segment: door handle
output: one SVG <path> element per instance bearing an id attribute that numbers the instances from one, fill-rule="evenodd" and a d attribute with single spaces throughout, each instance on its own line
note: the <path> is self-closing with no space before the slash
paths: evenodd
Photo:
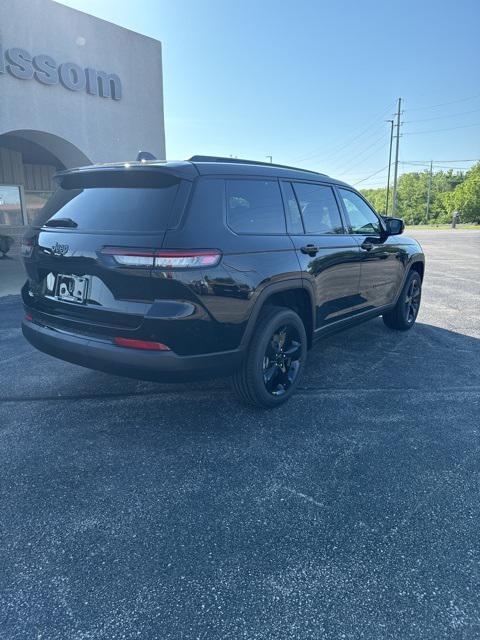
<path id="1" fill-rule="evenodd" d="M 301 252 L 308 255 L 313 256 L 314 256 L 318 253 L 319 249 L 319 247 L 315 245 L 311 244 L 309 244 L 300 248 Z"/>
<path id="2" fill-rule="evenodd" d="M 364 241 L 361 245 L 361 248 L 366 251 L 368 251 L 372 250 L 374 246 L 373 243 L 372 243 L 368 241 Z"/>

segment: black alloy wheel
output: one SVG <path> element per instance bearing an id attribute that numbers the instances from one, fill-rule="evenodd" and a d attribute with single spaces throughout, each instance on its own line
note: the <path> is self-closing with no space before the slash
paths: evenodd
<path id="1" fill-rule="evenodd" d="M 419 311 L 421 294 L 421 289 L 420 282 L 418 278 L 413 278 L 410 283 L 408 288 L 407 293 L 405 300 L 405 304 L 406 320 L 408 324 L 413 324 L 415 321 Z"/>
<path id="2" fill-rule="evenodd" d="M 301 364 L 302 347 L 300 335 L 296 327 L 290 324 L 286 324 L 274 332 L 267 346 L 263 360 L 263 376 L 265 387 L 268 393 L 274 396 L 279 396 L 284 394 L 294 382 L 300 370 Z"/>
<path id="3" fill-rule="evenodd" d="M 388 328 L 405 331 L 411 329 L 414 325 L 420 308 L 421 298 L 422 281 L 419 272 L 411 270 L 407 277 L 406 281 L 395 305 L 391 310 L 383 314 L 383 320 Z"/>
<path id="4" fill-rule="evenodd" d="M 299 315 L 288 307 L 268 306 L 263 309 L 255 326 L 251 340 L 241 366 L 233 375 L 233 388 L 243 402 L 258 407 L 273 408 L 286 402 L 294 392 L 300 380 L 307 354 L 307 340 L 305 326 Z"/>

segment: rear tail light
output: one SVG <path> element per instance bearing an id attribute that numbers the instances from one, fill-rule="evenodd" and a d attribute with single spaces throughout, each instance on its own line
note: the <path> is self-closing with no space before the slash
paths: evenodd
<path id="1" fill-rule="evenodd" d="M 152 268 L 154 265 L 154 261 L 155 251 L 150 249 L 111 247 L 104 247 L 102 250 L 102 254 L 108 255 L 112 256 L 116 263 L 125 266 L 145 267 Z"/>
<path id="2" fill-rule="evenodd" d="M 29 321 L 33 321 L 33 318 L 31 314 L 30 313 L 26 313 L 25 316 L 25 320 Z"/>
<path id="3" fill-rule="evenodd" d="M 135 248 L 109 247 L 104 247 L 101 252 L 106 255 L 112 256 L 116 263 L 124 266 L 143 267 L 165 269 L 184 269 L 200 267 L 209 267 L 217 265 L 221 258 L 221 251 L 210 249 L 176 250 L 163 250 Z"/>
<path id="4" fill-rule="evenodd" d="M 155 259 L 155 267 L 167 269 L 176 269 L 198 267 L 206 267 L 218 265 L 222 254 L 216 250 L 166 250 L 157 252 Z"/>
<path id="5" fill-rule="evenodd" d="M 141 340 L 131 339 L 120 337 L 114 337 L 114 343 L 115 345 L 129 348 L 145 350 L 162 351 L 170 351 L 169 347 L 164 344 L 159 342 L 145 341 Z"/>
<path id="6" fill-rule="evenodd" d="M 32 255 L 34 247 L 34 240 L 32 239 L 23 239 L 21 243 L 21 256 L 25 258 L 29 258 Z"/>

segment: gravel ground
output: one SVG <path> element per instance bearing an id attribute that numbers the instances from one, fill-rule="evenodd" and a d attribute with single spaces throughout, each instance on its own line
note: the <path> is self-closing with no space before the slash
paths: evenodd
<path id="1" fill-rule="evenodd" d="M 0 636 L 1 640 L 200 639 L 216 640 L 459 639 L 480 638 L 480 232 L 414 232 L 426 251 L 427 263 L 422 309 L 416 327 L 405 335 L 387 330 L 380 318 L 320 342 L 311 354 L 301 389 L 289 404 L 274 412 L 253 411 L 238 404 L 225 381 L 169 386 L 133 381 L 83 369 L 36 352 L 24 340 L 18 327 L 22 315 L 18 295 L 0 298 Z"/>

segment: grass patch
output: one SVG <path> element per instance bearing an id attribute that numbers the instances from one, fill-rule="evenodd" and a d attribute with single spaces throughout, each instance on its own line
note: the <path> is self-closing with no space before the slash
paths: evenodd
<path id="1" fill-rule="evenodd" d="M 451 230 L 451 224 L 421 224 L 419 225 L 406 225 L 406 230 Z M 480 225 L 472 224 L 457 224 L 456 230 L 480 230 Z"/>

